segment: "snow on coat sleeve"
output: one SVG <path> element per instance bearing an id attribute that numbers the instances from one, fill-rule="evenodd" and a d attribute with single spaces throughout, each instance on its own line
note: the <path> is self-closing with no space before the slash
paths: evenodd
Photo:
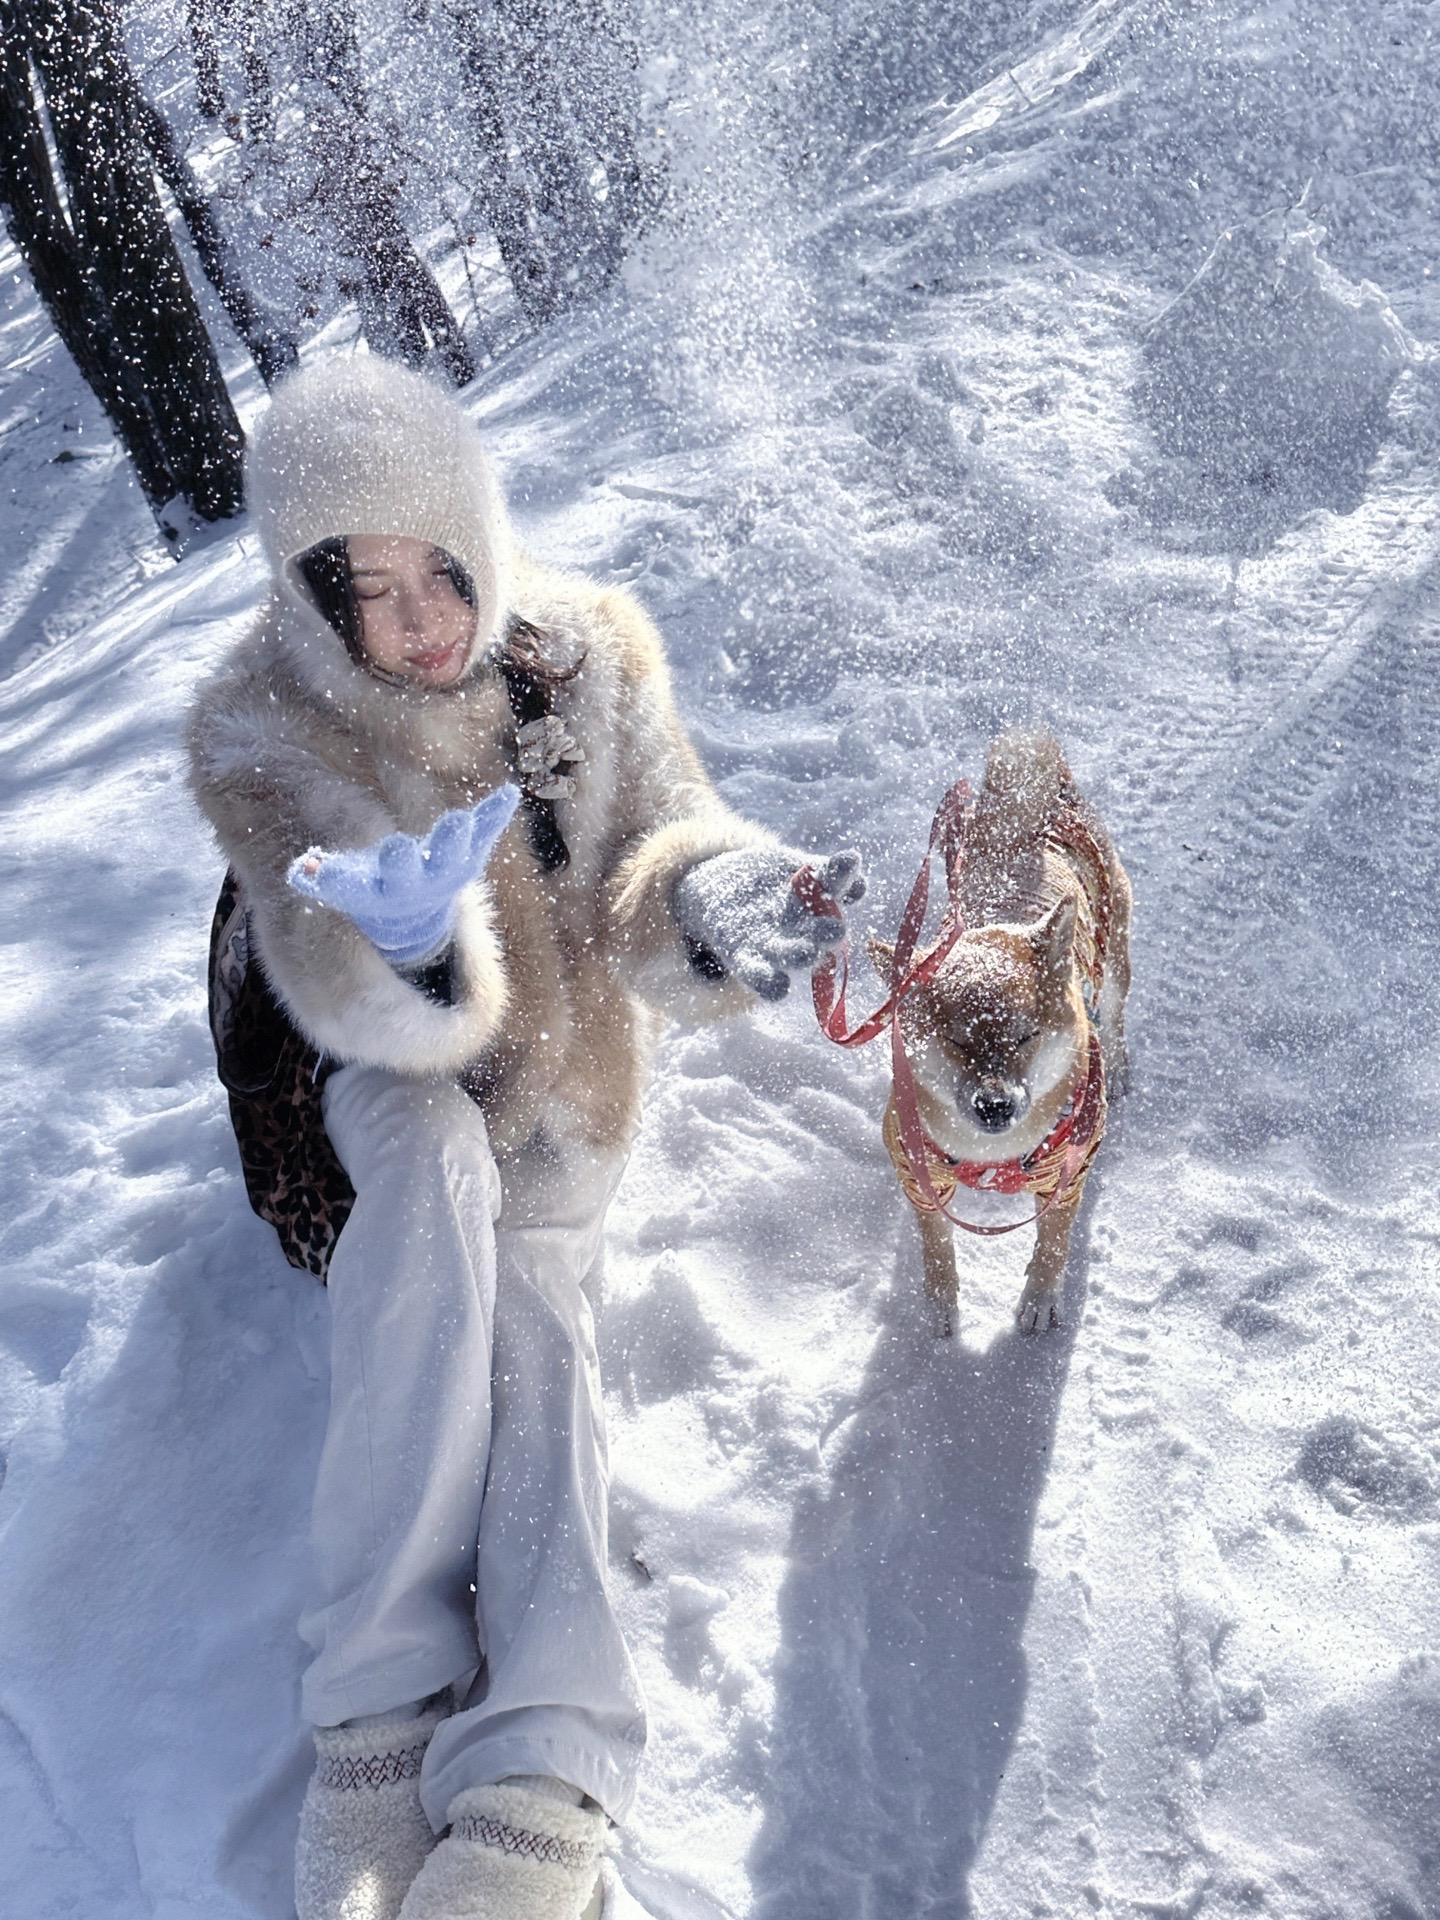
<path id="1" fill-rule="evenodd" d="M 754 1006 L 756 997 L 736 979 L 709 975 L 698 965 L 673 912 L 673 891 L 681 876 L 694 865 L 716 854 L 744 848 L 778 849 L 783 845 L 775 835 L 728 809 L 713 789 L 676 710 L 663 643 L 654 625 L 632 594 L 612 587 L 602 594 L 595 610 L 616 637 L 621 677 L 616 722 L 618 836 L 605 881 L 614 970 L 626 986 L 663 1013 L 693 1024 Z"/>
<path id="2" fill-rule="evenodd" d="M 351 770 L 323 756 L 277 697 L 253 677 L 220 675 L 201 689 L 191 710 L 187 733 L 190 788 L 244 887 L 262 971 L 295 1024 L 313 1043 L 343 1062 L 376 1065 L 419 1077 L 449 1077 L 478 1054 L 498 1028 L 507 1000 L 506 976 L 488 888 L 482 880 L 464 887 L 458 899 L 452 954 L 452 1001 L 447 1006 L 398 973 L 346 916 L 302 898 L 284 878 L 292 860 L 316 845 L 328 851 L 367 847 L 398 827 L 379 797 Z"/>

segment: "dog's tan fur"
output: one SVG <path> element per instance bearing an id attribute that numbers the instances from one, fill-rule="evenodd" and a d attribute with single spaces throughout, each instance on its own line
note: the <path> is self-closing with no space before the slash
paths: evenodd
<path id="1" fill-rule="evenodd" d="M 1132 889 L 1101 820 L 1078 792 L 1057 741 L 1049 734 L 1010 733 L 993 742 L 967 840 L 957 901 L 967 929 L 932 980 L 905 996 L 901 1017 L 925 1129 L 943 1152 L 958 1160 L 999 1163 L 1022 1158 L 1044 1142 L 1085 1073 L 1090 1037 L 1077 943 L 1089 937 L 1088 903 L 1075 867 L 1045 837 L 1062 809 L 1072 808 L 1087 828 L 1105 865 L 1110 891 L 1108 945 L 1098 1021 L 1109 1091 L 1122 1086 L 1125 1072 L 1124 1007 L 1130 980 L 1129 939 Z M 1058 1291 L 1083 1180 L 1041 1214 L 1017 1316 L 1026 1332 L 1058 1324 Z M 926 1290 L 948 1331 L 958 1291 L 952 1228 L 942 1214 L 921 1212 L 919 1218 Z M 1029 1103 L 1002 1132 L 986 1131 L 975 1118 L 974 1097 L 1006 1099 L 1013 1093 Z M 887 984 L 893 976 L 893 948 L 872 940 L 870 952 Z M 962 1212 L 966 1189 L 960 1188 L 955 1209 Z"/>

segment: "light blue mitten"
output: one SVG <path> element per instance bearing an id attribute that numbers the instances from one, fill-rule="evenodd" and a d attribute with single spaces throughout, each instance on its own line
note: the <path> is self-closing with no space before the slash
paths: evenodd
<path id="1" fill-rule="evenodd" d="M 676 884 L 672 898 L 675 917 L 688 939 L 714 954 L 726 969 L 763 999 L 780 1000 L 789 990 L 791 972 L 811 972 L 825 951 L 840 944 L 846 932 L 842 916 L 812 912 L 791 885 L 797 869 L 807 864 L 805 855 L 781 849 L 743 849 L 711 856 L 687 870 Z M 849 905 L 863 897 L 865 886 L 859 853 L 844 850 L 814 868 L 821 890 L 840 906 Z"/>
<path id="2" fill-rule="evenodd" d="M 442 949 L 452 934 L 459 890 L 482 874 L 493 847 L 510 822 L 521 797 L 517 788 L 508 782 L 470 808 L 446 811 L 424 837 L 394 832 L 368 848 L 330 852 L 314 848 L 293 862 L 287 873 L 288 884 L 300 894 L 348 917 L 394 967 L 414 966 Z"/>

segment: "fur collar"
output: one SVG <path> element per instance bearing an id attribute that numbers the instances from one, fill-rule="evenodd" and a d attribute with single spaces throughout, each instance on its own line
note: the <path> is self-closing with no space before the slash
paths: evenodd
<path id="1" fill-rule="evenodd" d="M 260 633 L 260 650 L 351 732 L 360 735 L 383 755 L 439 772 L 461 769 L 473 755 L 472 743 L 478 731 L 491 731 L 509 717 L 508 699 L 496 665 L 494 643 L 482 646 L 477 638 L 467 674 L 451 687 L 431 689 L 416 683 L 400 685 L 372 673 L 352 658 L 324 617 L 297 594 L 275 591 Z"/>

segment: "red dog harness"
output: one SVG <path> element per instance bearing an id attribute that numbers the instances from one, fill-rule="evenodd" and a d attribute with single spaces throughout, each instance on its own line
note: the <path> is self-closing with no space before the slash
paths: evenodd
<path id="1" fill-rule="evenodd" d="M 848 949 L 825 957 L 812 978 L 813 999 L 820 1028 L 835 1045 L 864 1046 L 890 1027 L 893 1085 L 882 1134 L 906 1196 L 920 1212 L 939 1212 L 954 1225 L 977 1235 L 1000 1235 L 1034 1223 L 1052 1206 L 1074 1194 L 1083 1181 L 1103 1137 L 1106 1115 L 1105 1076 L 1099 1039 L 1092 1027 L 1084 1077 L 1044 1141 L 1024 1157 L 999 1163 L 952 1160 L 928 1135 L 921 1120 L 915 1078 L 904 1047 L 899 1010 L 906 995 L 933 977 L 965 930 L 958 906 L 959 881 L 973 800 L 969 784 L 961 779 L 947 791 L 936 810 L 927 847 L 895 943 L 891 993 L 869 1018 L 847 1031 Z M 1084 938 L 1078 950 L 1092 1020 L 1098 1009 L 1110 920 L 1109 870 L 1092 835 L 1074 808 L 1066 807 L 1047 831 L 1047 842 L 1071 864 L 1085 895 Z M 961 1185 L 980 1191 L 1036 1194 L 1037 1208 L 1026 1220 L 983 1225 L 956 1217 L 947 1204 Z M 930 861 L 938 848 L 944 854 L 949 900 L 935 945 L 919 962 L 912 963 L 928 903 Z M 813 912 L 839 911 L 824 894 L 812 869 L 804 868 L 795 876 L 795 889 Z"/>
<path id="2" fill-rule="evenodd" d="M 1091 1033 L 1084 1081 L 1067 1102 L 1051 1132 L 1029 1155 L 1003 1162 L 952 1160 L 927 1132 L 923 1134 L 928 1193 L 917 1176 L 903 1143 L 896 1100 L 888 1102 L 883 1125 L 883 1137 L 905 1194 L 918 1211 L 940 1211 L 953 1221 L 948 1205 L 958 1187 L 1009 1195 L 1032 1192 L 1042 1204 L 1030 1219 L 992 1230 L 1009 1232 L 1016 1225 L 1032 1224 L 1042 1211 L 1076 1190 L 1085 1178 L 1103 1137 L 1106 1109 L 1103 1063 L 1098 1035 Z M 975 1232 L 981 1229 L 971 1223 L 955 1221 Z"/>

